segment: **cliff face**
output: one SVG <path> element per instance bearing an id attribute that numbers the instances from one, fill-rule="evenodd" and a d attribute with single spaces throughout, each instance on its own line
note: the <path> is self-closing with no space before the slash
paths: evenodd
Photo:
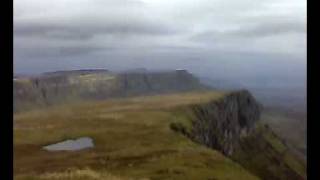
<path id="1" fill-rule="evenodd" d="M 171 128 L 176 131 L 180 132 L 192 140 L 198 143 L 219 151 L 228 157 L 237 162 L 262 179 L 266 179 L 285 180 L 290 179 L 294 180 L 305 179 L 305 166 L 304 162 L 299 160 L 290 150 L 285 142 L 268 127 L 260 123 L 260 115 L 263 108 L 247 90 L 228 93 L 222 98 L 205 103 L 191 105 L 183 111 L 188 117 L 181 118 L 183 121 L 171 123 Z"/>
<path id="2" fill-rule="evenodd" d="M 121 89 L 126 93 L 131 94 L 154 93 L 158 93 L 176 91 L 184 91 L 196 89 L 203 88 L 198 79 L 191 74 L 184 70 L 175 70 L 177 71 L 165 72 L 143 73 L 135 73 L 137 72 L 119 74 L 119 80 L 122 84 Z"/>
<path id="3" fill-rule="evenodd" d="M 256 122 L 260 119 L 261 107 L 248 91 L 244 90 L 243 91 L 235 92 L 228 94 L 225 98 L 205 104 L 192 106 L 191 108 L 195 116 L 196 121 L 193 121 L 193 128 L 189 136 L 196 141 L 206 145 L 211 148 L 217 149 L 227 155 L 231 155 L 234 151 L 239 145 L 240 137 L 245 136 L 251 132 L 254 128 Z"/>
<path id="4" fill-rule="evenodd" d="M 106 99 L 116 97 L 123 97 L 135 95 L 156 94 L 160 93 L 173 92 L 188 91 L 198 89 L 204 89 L 205 87 L 199 83 L 198 79 L 191 74 L 184 70 L 179 70 L 168 72 L 159 72 L 155 73 L 151 72 L 133 72 L 116 74 L 105 70 L 78 70 L 74 71 L 64 71 L 48 73 L 35 77 L 29 78 L 18 78 L 14 80 L 14 110 L 17 111 L 27 109 L 31 109 L 34 107 L 44 106 L 68 102 L 72 102 L 81 100 L 96 99 Z"/>

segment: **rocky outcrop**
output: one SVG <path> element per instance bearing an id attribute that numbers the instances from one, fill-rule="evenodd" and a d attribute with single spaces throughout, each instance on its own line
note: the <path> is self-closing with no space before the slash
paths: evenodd
<path id="1" fill-rule="evenodd" d="M 245 90 L 228 93 L 223 97 L 205 103 L 195 104 L 182 110 L 187 116 L 183 121 L 175 122 L 170 125 L 172 129 L 185 135 L 189 138 L 198 143 L 219 151 L 262 179 L 269 180 L 269 179 L 282 180 L 290 179 L 295 180 L 305 179 L 305 164 L 298 159 L 290 150 L 284 141 L 278 136 L 268 127 L 259 122 L 262 107 L 247 90 Z"/>
<path id="2" fill-rule="evenodd" d="M 200 83 L 198 79 L 191 74 L 185 70 L 178 70 L 174 71 L 164 72 L 142 73 L 136 72 L 119 74 L 119 79 L 122 84 L 122 88 L 125 92 L 130 94 L 153 93 L 159 93 L 175 91 L 184 91 L 198 89 L 204 87 Z"/>
<path id="3" fill-rule="evenodd" d="M 211 148 L 217 149 L 227 155 L 231 155 L 235 149 L 239 144 L 240 137 L 245 136 L 254 128 L 256 122 L 259 120 L 261 111 L 261 106 L 247 90 L 241 90 L 243 91 L 233 92 L 227 95 L 223 98 L 219 100 L 210 102 L 206 104 L 196 105 L 191 106 L 194 116 L 193 125 L 189 135 L 192 139 Z"/>

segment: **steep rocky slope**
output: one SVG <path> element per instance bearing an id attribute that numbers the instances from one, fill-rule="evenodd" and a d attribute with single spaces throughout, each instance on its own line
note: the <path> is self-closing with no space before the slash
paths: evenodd
<path id="1" fill-rule="evenodd" d="M 284 180 L 288 179 L 297 180 L 306 178 L 305 162 L 297 157 L 287 144 L 266 125 L 259 123 L 262 107 L 248 91 L 244 90 L 229 93 L 223 98 L 205 103 L 192 105 L 183 111 L 188 111 L 188 115 L 184 118 L 171 124 L 171 128 L 185 135 L 194 141 L 213 149 L 218 150 L 228 157 L 239 163 L 254 174 L 263 179 Z"/>
<path id="2" fill-rule="evenodd" d="M 35 77 L 19 78 L 14 79 L 14 110 L 17 111 L 56 104 L 72 102 L 84 100 L 100 100 L 117 97 L 124 97 L 136 95 L 159 94 L 159 93 L 176 92 L 204 89 L 207 89 L 202 85 L 200 84 L 197 78 L 185 70 L 180 70 L 164 72 L 135 72 L 113 73 L 106 70 L 76 70 L 74 71 L 62 71 L 46 73 Z"/>
<path id="3" fill-rule="evenodd" d="M 232 155 L 235 149 L 237 149 L 239 145 L 239 141 L 241 136 L 245 136 L 250 133 L 254 129 L 255 123 L 259 120 L 261 111 L 261 105 L 259 105 L 248 91 L 240 91 L 231 93 L 224 98 L 218 101 L 212 102 L 207 103 L 209 104 L 197 105 L 191 107 L 196 119 L 193 124 L 192 133 L 191 131 L 190 137 L 201 143 L 213 148 L 220 150 L 227 155 Z"/>

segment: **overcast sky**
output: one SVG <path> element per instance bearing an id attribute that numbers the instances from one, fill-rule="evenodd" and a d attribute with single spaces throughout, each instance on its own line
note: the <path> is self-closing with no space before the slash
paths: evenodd
<path id="1" fill-rule="evenodd" d="M 37 73 L 47 71 L 86 68 L 106 68 L 112 70 L 119 70 L 143 67 L 151 69 L 168 69 L 185 68 L 193 72 L 208 76 L 245 77 L 249 76 L 290 77 L 301 77 L 305 75 L 306 57 L 306 0 L 164 0 L 14 0 L 14 59 L 15 73 Z"/>

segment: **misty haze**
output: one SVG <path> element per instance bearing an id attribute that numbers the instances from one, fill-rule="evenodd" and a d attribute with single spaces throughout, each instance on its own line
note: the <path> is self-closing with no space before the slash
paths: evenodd
<path id="1" fill-rule="evenodd" d="M 213 0 L 42 0 L 14 0 L 14 7 L 14 148 L 14 179 L 111 179 L 243 179 L 284 180 L 306 179 L 306 136 L 307 132 L 306 75 L 306 0 L 271 0 L 267 1 L 251 0 L 231 1 Z M 78 148 L 89 144 L 71 144 L 81 137 L 90 139 L 90 148 Z M 44 147 L 54 147 L 63 144 L 58 150 L 50 151 Z M 78 149 L 70 151 L 74 145 Z"/>

